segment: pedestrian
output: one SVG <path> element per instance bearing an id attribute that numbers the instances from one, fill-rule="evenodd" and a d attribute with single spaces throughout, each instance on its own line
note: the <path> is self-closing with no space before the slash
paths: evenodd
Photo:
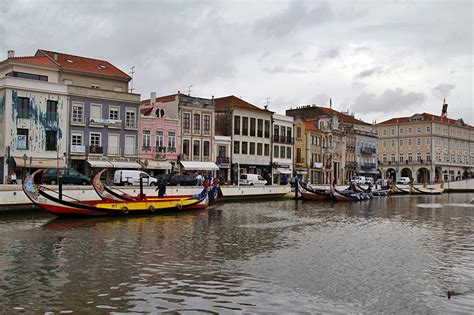
<path id="1" fill-rule="evenodd" d="M 159 198 L 163 198 L 165 196 L 166 192 L 166 182 L 163 180 L 161 180 L 158 185 L 158 189 L 157 187 L 158 192 L 158 196 Z"/>
<path id="2" fill-rule="evenodd" d="M 11 184 L 17 184 L 17 180 L 16 173 L 13 171 L 10 177 L 10 180 Z"/>
<path id="3" fill-rule="evenodd" d="M 203 178 L 201 174 L 199 172 L 198 175 L 196 177 L 196 184 L 197 186 L 201 186 L 203 182 Z"/>

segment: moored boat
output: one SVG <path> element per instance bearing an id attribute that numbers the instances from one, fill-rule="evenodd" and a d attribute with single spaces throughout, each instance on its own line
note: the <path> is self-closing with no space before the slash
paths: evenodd
<path id="1" fill-rule="evenodd" d="M 194 196 L 182 198 L 178 197 L 161 200 L 141 200 L 119 201 L 102 200 L 92 201 L 80 201 L 54 191 L 34 182 L 35 176 L 41 173 L 44 169 L 39 169 L 27 178 L 22 185 L 23 190 L 27 197 L 35 204 L 52 214 L 60 216 L 97 216 L 133 214 L 153 213 L 165 211 L 180 210 L 198 204 L 208 198 L 207 189 L 203 189 L 200 194 Z M 63 196 L 68 199 L 62 199 Z"/>
<path id="2" fill-rule="evenodd" d="M 335 185 L 331 185 L 331 191 L 333 199 L 337 201 L 354 201 L 367 200 L 371 198 L 370 194 L 368 193 L 359 192 L 352 190 L 348 190 L 348 189 L 340 191 L 341 190 L 336 189 Z"/>
<path id="3" fill-rule="evenodd" d="M 331 200 L 331 191 L 328 189 L 317 189 L 310 187 L 304 183 L 303 183 L 299 181 L 298 182 L 297 188 L 300 195 L 303 199 L 310 200 Z"/>

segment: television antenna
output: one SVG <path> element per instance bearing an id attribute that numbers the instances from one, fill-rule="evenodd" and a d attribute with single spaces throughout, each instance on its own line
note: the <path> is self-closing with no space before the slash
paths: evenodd
<path id="1" fill-rule="evenodd" d="M 135 66 L 132 66 L 131 68 L 131 72 L 129 73 L 131 77 L 129 92 L 132 93 L 133 93 L 134 88 L 133 83 L 134 79 L 134 75 L 135 71 L 134 72 Z"/>

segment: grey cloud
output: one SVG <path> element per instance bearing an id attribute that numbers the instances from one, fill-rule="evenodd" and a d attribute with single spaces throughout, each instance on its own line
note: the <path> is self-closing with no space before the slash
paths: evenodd
<path id="1" fill-rule="evenodd" d="M 324 2 L 315 7 L 310 7 L 309 4 L 299 1 L 293 1 L 284 12 L 262 19 L 256 23 L 255 28 L 258 31 L 270 36 L 283 37 L 288 35 L 302 28 L 306 28 L 324 23 L 332 19 L 333 15 L 332 9 L 328 3 Z"/>
<path id="2" fill-rule="evenodd" d="M 335 58 L 339 56 L 341 51 L 337 48 L 330 48 L 320 52 L 318 55 L 319 58 L 327 59 L 331 59 Z"/>
<path id="3" fill-rule="evenodd" d="M 433 88 L 433 90 L 435 93 L 435 95 L 441 98 L 445 98 L 449 96 L 450 92 L 455 88 L 455 85 L 444 83 L 442 83 Z"/>
<path id="4" fill-rule="evenodd" d="M 405 92 L 400 87 L 394 90 L 390 89 L 385 90 L 381 95 L 377 96 L 376 94 L 368 93 L 362 93 L 356 98 L 351 109 L 357 113 L 367 114 L 368 113 L 393 113 L 402 111 L 406 109 L 415 108 L 414 106 L 421 104 L 424 100 L 426 96 L 422 93 L 414 92 Z"/>
<path id="5" fill-rule="evenodd" d="M 263 71 L 271 74 L 277 74 L 281 73 L 294 74 L 306 73 L 309 72 L 308 70 L 296 68 L 286 68 L 280 65 L 276 65 L 278 66 L 269 67 L 265 67 L 264 66 Z"/>
<path id="6" fill-rule="evenodd" d="M 321 93 L 310 98 L 310 104 L 314 104 L 322 106 L 329 106 L 329 102 L 330 96 L 325 93 Z"/>
<path id="7" fill-rule="evenodd" d="M 375 75 L 378 75 L 384 72 L 384 70 L 380 67 L 371 67 L 373 68 L 369 69 L 363 71 L 359 73 L 355 76 L 355 79 L 361 79 Z"/>

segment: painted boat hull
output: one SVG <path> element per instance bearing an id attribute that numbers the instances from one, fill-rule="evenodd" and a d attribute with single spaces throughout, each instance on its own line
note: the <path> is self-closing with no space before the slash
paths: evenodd
<path id="1" fill-rule="evenodd" d="M 298 183 L 298 191 L 300 195 L 303 199 L 310 200 L 331 200 L 331 195 L 330 191 L 321 189 L 315 190 L 303 185 L 299 182 Z"/>

